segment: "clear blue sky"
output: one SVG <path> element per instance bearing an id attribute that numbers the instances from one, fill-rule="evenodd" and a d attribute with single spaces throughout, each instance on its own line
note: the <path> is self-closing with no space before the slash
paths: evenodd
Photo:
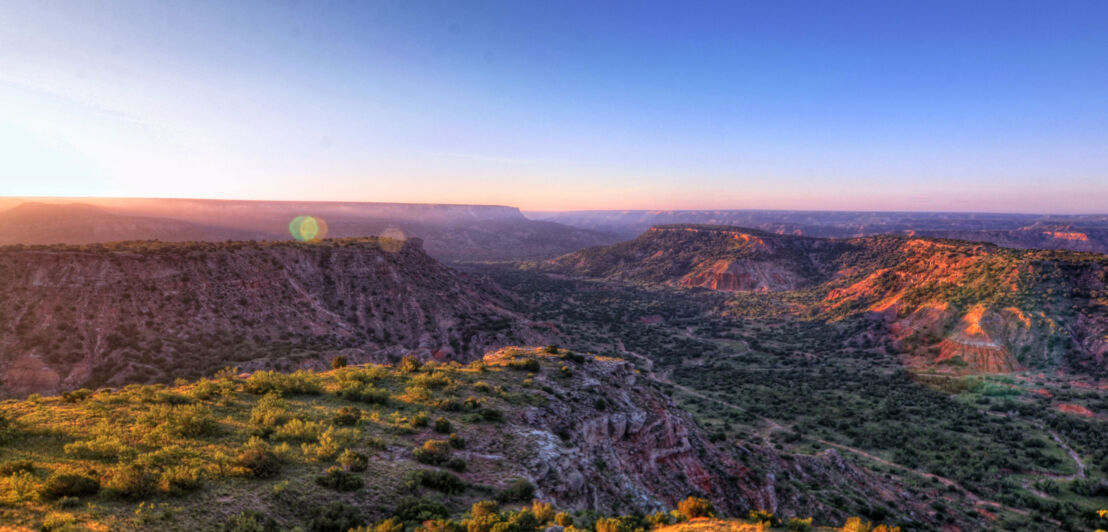
<path id="1" fill-rule="evenodd" d="M 838 2 L 424 2 L 30 1 L 0 1 L 0 195 L 106 195 L 484 203 L 510 204 L 533 210 L 587 208 L 760 208 L 1062 212 L 1108 212 L 1108 2 Z"/>

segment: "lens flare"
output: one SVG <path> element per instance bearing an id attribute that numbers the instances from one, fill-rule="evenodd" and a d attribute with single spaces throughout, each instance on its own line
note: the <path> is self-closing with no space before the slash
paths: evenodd
<path id="1" fill-rule="evenodd" d="M 388 252 L 395 252 L 399 251 L 407 237 L 402 230 L 394 227 L 388 227 L 379 235 L 382 239 L 380 242 L 381 249 Z"/>
<path id="2" fill-rule="evenodd" d="M 296 216 L 290 223 L 289 228 L 290 233 L 297 241 L 308 242 L 312 242 L 320 240 L 326 237 L 327 231 L 327 225 L 325 221 L 319 218 L 307 215 Z"/>

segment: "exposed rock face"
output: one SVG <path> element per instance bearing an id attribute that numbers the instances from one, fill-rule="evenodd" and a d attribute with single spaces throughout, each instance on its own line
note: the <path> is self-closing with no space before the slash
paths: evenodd
<path id="1" fill-rule="evenodd" d="M 1102 297 L 1108 272 L 1108 257 L 1089 254 L 1008 250 L 986 245 L 912 238 L 895 242 L 884 236 L 886 260 L 891 267 L 871 268 L 867 274 L 865 265 L 846 257 L 842 264 L 854 264 L 854 272 L 830 284 L 825 300 L 834 309 L 854 308 L 882 315 L 892 336 L 913 365 L 958 373 L 1004 373 L 1028 368 L 1060 367 L 1083 373 L 1102 374 L 1108 371 L 1105 354 L 1108 350 L 1108 307 Z M 877 245 L 878 239 L 860 239 Z"/>
<path id="2" fill-rule="evenodd" d="M 549 271 L 643 282 L 661 283 L 685 287 L 700 287 L 724 291 L 783 291 L 806 287 L 829 279 L 834 270 L 829 260 L 842 250 L 843 243 L 821 239 L 776 235 L 755 230 L 728 227 L 675 225 L 654 227 L 635 240 L 601 248 L 590 248 L 546 262 L 541 266 Z"/>
<path id="3" fill-rule="evenodd" d="M 337 240 L 311 244 L 277 243 L 176 244 L 134 243 L 87 247 L 0 248 L 0 371 L 5 377 L 5 393 L 33 391 L 49 393 L 80 386 L 157 381 L 208 374 L 226 365 L 248 368 L 324 367 L 334 354 L 343 353 L 354 361 L 382 360 L 410 353 L 426 358 L 467 360 L 479 356 L 491 347 L 540 338 L 503 306 L 506 296 L 491 286 L 440 265 L 421 250 L 419 240 Z"/>
<path id="4" fill-rule="evenodd" d="M 987 242 L 1005 247 L 1024 249 L 1053 249 L 1085 252 L 1108 253 L 1108 230 L 1102 226 L 1083 227 L 1079 228 L 1072 225 L 1033 224 L 1033 225 L 1012 230 L 1000 231 L 966 231 L 944 230 L 923 231 L 919 235 Z"/>
<path id="5" fill-rule="evenodd" d="M 5 386 L 4 395 L 21 396 L 37 392 L 57 390 L 61 382 L 61 378 L 57 372 L 48 366 L 37 356 L 33 354 L 26 354 L 11 361 L 4 370 L 2 378 Z"/>
<path id="6" fill-rule="evenodd" d="M 913 365 L 955 372 L 1008 372 L 1028 368 L 1060 367 L 1094 375 L 1108 374 L 1108 256 L 1073 252 L 1012 250 L 985 244 L 917 237 L 881 236 L 838 240 L 778 235 L 740 228 L 712 226 L 657 226 L 633 241 L 576 252 L 541 265 L 549 271 L 620 280 L 729 291 L 800 292 L 784 306 L 807 315 L 832 319 L 869 314 L 883 320 L 895 344 Z M 1062 232 L 1060 238 L 1081 242 L 1078 236 Z"/>
<path id="7" fill-rule="evenodd" d="M 745 515 L 750 509 L 766 509 L 783 516 L 817 516 L 822 520 L 840 522 L 845 517 L 808 494 L 790 487 L 809 482 L 847 493 L 858 489 L 866 499 L 897 509 L 898 515 L 923 524 L 935 519 L 925 507 L 907 496 L 904 488 L 856 468 L 832 450 L 816 456 L 785 456 L 770 448 L 753 445 L 718 447 L 671 399 L 660 393 L 650 381 L 639 376 L 631 364 L 618 359 L 590 358 L 583 364 L 568 363 L 573 373 L 569 378 L 540 373 L 534 377 L 536 393 L 546 399 L 544 406 L 523 408 L 509 417 L 508 428 L 513 435 L 507 459 L 517 461 L 545 499 L 554 501 L 558 507 L 596 510 L 609 513 L 650 512 L 673 507 L 688 495 L 704 495 L 728 515 Z M 486 360 L 493 363 L 500 354 L 492 354 Z"/>

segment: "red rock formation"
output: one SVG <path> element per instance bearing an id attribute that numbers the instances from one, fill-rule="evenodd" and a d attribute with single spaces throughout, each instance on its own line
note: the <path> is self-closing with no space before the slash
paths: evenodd
<path id="1" fill-rule="evenodd" d="M 832 522 L 846 518 L 805 492 L 781 487 L 810 482 L 835 490 L 861 490 L 866 496 L 926 522 L 931 519 L 923 505 L 909 499 L 903 488 L 860 470 L 831 450 L 815 456 L 784 456 L 773 449 L 749 444 L 725 449 L 712 443 L 686 412 L 639 375 L 632 364 L 622 360 L 589 357 L 586 363 L 573 365 L 574 378 L 566 379 L 540 372 L 532 378 L 539 387 L 556 390 L 543 405 L 524 408 L 509 417 L 507 429 L 516 437 L 496 440 L 519 444 L 504 451 L 522 466 L 539 489 L 538 496 L 563 508 L 592 509 L 608 513 L 649 512 L 670 508 L 693 492 L 709 497 L 717 508 L 731 515 L 744 515 L 751 509 L 766 509 L 780 515 L 815 515 Z M 486 364 L 504 364 L 511 360 L 514 348 L 487 355 Z M 760 463 L 761 473 L 749 468 L 748 463 Z M 598 398 L 603 398 L 605 408 L 596 408 Z M 531 356 L 547 356 L 531 349 Z"/>
<path id="2" fill-rule="evenodd" d="M 1060 404 L 1056 406 L 1060 411 L 1088 417 L 1093 417 L 1094 413 L 1086 407 L 1082 405 L 1072 404 Z"/>
<path id="3" fill-rule="evenodd" d="M 441 265 L 423 252 L 417 239 L 410 239 L 394 252 L 386 251 L 376 239 L 309 244 L 283 243 L 170 244 L 166 243 L 132 243 L 98 247 L 0 248 L 0 369 L 10 392 L 18 381 L 22 389 L 46 392 L 89 385 L 113 385 L 198 377 L 232 364 L 251 370 L 266 368 L 326 367 L 331 357 L 341 352 L 353 362 L 391 359 L 410 353 L 426 358 L 472 359 L 491 347 L 524 341 L 544 342 L 540 335 L 503 307 L 505 293 Z M 60 383 L 44 375 L 65 376 Z"/>

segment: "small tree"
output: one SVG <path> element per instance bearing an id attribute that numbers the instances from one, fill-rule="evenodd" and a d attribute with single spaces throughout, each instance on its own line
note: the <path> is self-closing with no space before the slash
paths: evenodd
<path id="1" fill-rule="evenodd" d="M 400 370 L 405 373 L 412 373 L 418 371 L 422 366 L 422 362 L 414 356 L 410 355 L 406 355 L 401 360 L 399 367 Z"/>
<path id="2" fill-rule="evenodd" d="M 341 355 L 335 356 L 332 360 L 331 365 L 333 369 L 339 369 L 347 366 L 348 360 L 346 356 Z"/>
<path id="3" fill-rule="evenodd" d="M 686 499 L 678 503 L 678 508 L 679 512 L 689 519 L 705 517 L 713 517 L 715 513 L 714 508 L 711 502 L 705 498 L 693 497 L 691 496 Z"/>
<path id="4" fill-rule="evenodd" d="M 434 422 L 433 428 L 435 432 L 446 434 L 451 432 L 452 426 L 450 422 L 446 418 L 439 416 Z"/>

